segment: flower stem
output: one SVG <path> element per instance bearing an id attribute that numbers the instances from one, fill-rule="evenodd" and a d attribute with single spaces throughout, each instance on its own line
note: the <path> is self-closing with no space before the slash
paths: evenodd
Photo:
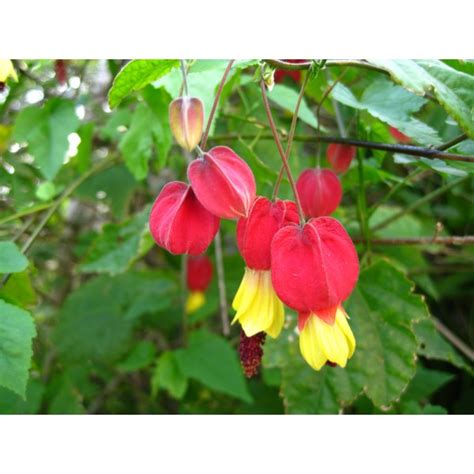
<path id="1" fill-rule="evenodd" d="M 262 76 L 260 83 L 262 93 L 262 97 L 269 124 L 272 131 L 274 140 L 282 160 L 292 191 L 294 195 L 301 225 L 304 225 L 305 222 L 304 215 L 301 204 L 296 187 L 295 182 L 293 177 L 284 151 L 273 119 L 271 110 L 266 92 L 266 88 L 265 83 Z"/>
<path id="2" fill-rule="evenodd" d="M 228 314 L 226 294 L 225 279 L 224 266 L 223 261 L 222 242 L 220 232 L 219 230 L 216 235 L 214 240 L 215 254 L 217 273 L 217 279 L 219 295 L 220 311 L 222 327 L 222 331 L 225 336 L 228 336 L 230 333 L 230 326 Z"/>
<path id="3" fill-rule="evenodd" d="M 187 78 L 187 72 L 185 64 L 185 60 L 180 60 L 180 63 L 183 80 L 183 85 L 182 87 L 184 91 L 185 96 L 189 96 L 189 92 Z"/>
<path id="4" fill-rule="evenodd" d="M 287 146 L 285 155 L 287 162 L 290 155 L 297 122 L 300 105 L 302 101 L 304 94 L 305 89 L 310 75 L 308 71 L 305 77 L 301 86 L 299 96 L 298 96 L 289 132 Z M 279 174 L 274 188 L 272 199 L 275 200 L 278 194 L 279 188 L 283 176 L 284 168 L 284 164 L 280 168 Z"/>
<path id="5" fill-rule="evenodd" d="M 205 150 L 211 126 L 222 92 L 228 76 L 231 70 L 233 64 L 235 60 L 230 60 L 225 70 L 215 97 L 207 123 L 206 128 L 201 141 L 200 147 Z"/>

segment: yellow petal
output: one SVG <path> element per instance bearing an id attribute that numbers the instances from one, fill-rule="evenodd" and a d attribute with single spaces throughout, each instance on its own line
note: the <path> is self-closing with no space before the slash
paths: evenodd
<path id="1" fill-rule="evenodd" d="M 300 350 L 304 359 L 314 369 L 318 371 L 324 366 L 327 361 L 326 357 L 317 341 L 316 333 L 317 329 L 316 324 L 316 316 L 311 315 L 308 319 L 303 329 L 300 334 L 299 341 Z"/>
<path id="2" fill-rule="evenodd" d="M 185 310 L 187 314 L 190 314 L 196 311 L 204 305 L 205 301 L 205 296 L 203 292 L 195 291 L 197 292 L 190 292 L 187 299 L 186 303 Z"/>
<path id="3" fill-rule="evenodd" d="M 346 339 L 348 345 L 349 351 L 348 358 L 350 359 L 354 352 L 356 347 L 356 343 L 355 338 L 351 329 L 348 323 L 348 317 L 342 306 L 339 306 L 338 310 L 337 310 L 335 322 L 343 333 Z"/>
<path id="4" fill-rule="evenodd" d="M 11 60 L 4 60 L 0 59 L 0 82 L 6 82 L 6 80 L 10 77 L 11 77 L 16 81 L 18 81 L 18 77 Z"/>
<path id="5" fill-rule="evenodd" d="M 246 335 L 250 337 L 262 331 L 268 333 L 271 337 L 276 338 L 281 331 L 284 320 L 284 316 L 283 305 L 274 292 L 271 280 L 271 271 L 263 271 L 246 268 L 243 279 L 234 299 L 232 306 L 237 312 L 232 323 L 239 321 Z"/>

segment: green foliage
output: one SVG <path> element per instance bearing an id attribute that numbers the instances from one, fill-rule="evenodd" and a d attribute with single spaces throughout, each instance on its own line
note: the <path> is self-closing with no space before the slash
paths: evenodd
<path id="1" fill-rule="evenodd" d="M 13 134 L 14 140 L 28 142 L 29 149 L 35 160 L 42 175 L 49 180 L 53 180 L 64 162 L 68 148 L 68 135 L 76 131 L 80 120 L 76 117 L 74 104 L 70 101 L 59 99 L 49 99 L 42 108 L 31 106 L 23 109 L 19 114 L 16 121 Z"/>
<path id="2" fill-rule="evenodd" d="M 0 300 L 0 386 L 6 387 L 24 398 L 28 379 L 28 375 L 32 353 L 32 340 L 36 333 L 35 325 L 30 314 L 18 307 Z"/>
<path id="3" fill-rule="evenodd" d="M 123 69 L 116 76 L 108 95 L 110 108 L 114 108 L 128 95 L 132 92 L 142 89 L 147 85 L 166 75 L 173 69 L 179 66 L 179 60 L 134 60 L 125 65 Z"/>
<path id="4" fill-rule="evenodd" d="M 28 261 L 24 255 L 20 251 L 15 243 L 11 241 L 4 241 L 0 243 L 0 273 L 11 273 L 20 272 L 24 270 L 28 265 Z"/>
<path id="5" fill-rule="evenodd" d="M 177 399 L 182 399 L 188 387 L 188 379 L 181 370 L 178 362 L 174 353 L 170 351 L 163 352 L 157 361 L 151 381 L 152 395 L 156 395 L 160 389 L 164 389 L 173 397 Z"/>

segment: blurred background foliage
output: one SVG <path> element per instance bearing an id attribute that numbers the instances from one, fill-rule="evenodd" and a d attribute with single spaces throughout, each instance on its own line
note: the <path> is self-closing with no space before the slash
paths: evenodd
<path id="1" fill-rule="evenodd" d="M 229 338 L 222 336 L 216 278 L 207 291 L 205 306 L 183 318 L 183 288 L 180 283 L 181 258 L 167 254 L 153 243 L 148 230 L 148 212 L 161 187 L 171 179 L 185 180 L 186 156 L 174 143 L 168 123 L 168 103 L 180 94 L 182 79 L 178 61 L 58 60 L 25 60 L 13 62 L 18 78 L 7 78 L 0 97 L 0 413 L 473 413 L 474 385 L 472 377 L 474 244 L 398 243 L 393 240 L 473 235 L 474 231 L 473 162 L 435 159 L 360 147 L 351 168 L 341 177 L 344 193 L 342 205 L 335 213 L 356 241 L 362 266 L 359 284 L 346 305 L 359 347 L 346 369 L 326 367 L 318 373 L 308 367 L 299 353 L 294 314 L 288 311 L 286 328 L 278 340 L 267 340 L 262 369 L 257 377 L 246 380 L 238 360 L 239 329 L 234 325 Z M 316 164 L 317 154 L 326 167 L 326 143 L 318 144 L 315 136 L 346 137 L 381 143 L 396 143 L 388 127 L 398 128 L 415 146 L 437 148 L 463 134 L 447 151 L 472 158 L 474 154 L 474 62 L 453 60 L 434 61 L 378 61 L 372 68 L 332 64 L 310 78 L 300 112 L 290 164 L 295 175 Z M 257 181 L 258 193 L 270 197 L 281 162 L 268 126 L 256 75 L 258 61 L 235 61 L 222 94 L 208 145 L 226 144 L 250 164 Z M 206 121 L 228 60 L 188 61 L 189 91 L 204 102 Z M 301 81 L 300 74 L 282 74 L 269 94 L 278 130 L 287 137 Z M 243 274 L 244 264 L 236 249 L 234 221 L 221 222 L 227 298 L 230 302 Z M 288 182 L 284 179 L 279 196 L 291 199 Z M 214 262 L 213 245 L 207 252 Z"/>

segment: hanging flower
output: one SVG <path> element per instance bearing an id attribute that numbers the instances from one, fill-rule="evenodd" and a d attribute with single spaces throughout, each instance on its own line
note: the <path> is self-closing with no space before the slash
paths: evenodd
<path id="1" fill-rule="evenodd" d="M 330 217 L 321 217 L 311 220 L 302 227 L 295 225 L 289 225 L 279 230 L 273 239 L 271 248 L 272 270 L 272 283 L 278 297 L 287 305 L 299 313 L 300 345 L 303 356 L 311 366 L 319 370 L 324 353 L 327 361 L 343 366 L 352 355 L 355 347 L 355 341 L 346 320 L 346 316 L 341 304 L 350 295 L 357 281 L 359 270 L 358 258 L 353 244 L 344 228 L 337 220 Z"/>
<path id="2" fill-rule="evenodd" d="M 284 321 L 284 309 L 272 286 L 271 271 L 271 242 L 277 231 L 289 223 L 298 223 L 298 216 L 296 206 L 292 201 L 278 201 L 273 203 L 266 198 L 258 196 L 255 201 L 250 211 L 248 218 L 242 218 L 238 221 L 237 230 L 237 243 L 241 254 L 246 264 L 244 276 L 233 301 L 233 308 L 237 311 L 233 323 L 239 321 L 247 337 L 253 336 L 261 332 L 265 332 L 275 339 L 281 331 Z"/>
<path id="3" fill-rule="evenodd" d="M 327 148 L 327 157 L 328 161 L 332 168 L 336 173 L 344 173 L 349 167 L 356 154 L 356 149 L 354 146 L 350 146 L 339 144 L 331 143 Z"/>
<path id="4" fill-rule="evenodd" d="M 296 185 L 301 204 L 304 214 L 308 217 L 317 217 L 329 215 L 335 211 L 339 204 L 342 198 L 342 188 L 339 180 L 336 174 L 332 171 L 328 169 L 313 168 L 304 170 L 298 178 Z"/>
<path id="5" fill-rule="evenodd" d="M 169 120 L 172 133 L 179 145 L 188 151 L 192 151 L 199 143 L 201 139 L 203 131 L 204 115 L 204 109 L 202 101 L 199 98 L 183 96 L 176 99 L 171 102 L 169 108 Z"/>
<path id="6" fill-rule="evenodd" d="M 207 255 L 199 255 L 197 256 L 189 256 L 187 260 L 187 287 L 189 291 L 185 309 L 188 314 L 195 312 L 205 304 L 205 292 L 209 286 L 212 279 L 213 269 L 211 261 Z"/>
<path id="7" fill-rule="evenodd" d="M 219 217 L 231 219 L 243 217 L 247 217 L 251 206 L 256 196 L 256 188 L 255 179 L 249 166 L 230 148 L 223 146 L 213 148 L 206 153 L 189 164 L 188 169 L 188 178 L 199 201 L 208 211 Z"/>
<path id="8" fill-rule="evenodd" d="M 204 208 L 196 198 L 191 186 L 179 181 L 173 181 L 165 185 L 153 205 L 149 219 L 149 225 L 152 236 L 159 246 L 174 254 L 183 254 L 198 255 L 204 252 L 210 244 L 217 232 L 219 225 L 219 219 Z"/>

